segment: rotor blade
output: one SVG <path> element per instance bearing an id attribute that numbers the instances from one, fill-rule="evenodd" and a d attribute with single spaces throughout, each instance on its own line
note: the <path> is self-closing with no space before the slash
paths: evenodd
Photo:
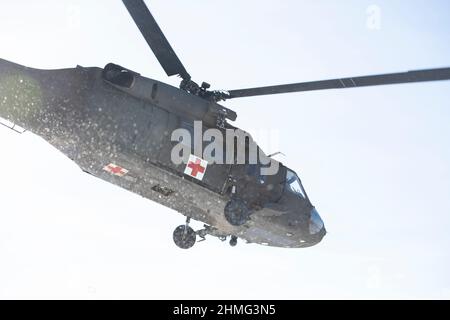
<path id="1" fill-rule="evenodd" d="M 127 9 L 150 47 L 168 76 L 179 75 L 185 80 L 189 80 L 190 76 L 176 54 L 160 28 L 143 0 L 122 0 Z"/>
<path id="2" fill-rule="evenodd" d="M 278 94 L 285 93 L 332 89 L 339 89 L 361 87 L 384 85 L 408 83 L 433 81 L 450 80 L 450 68 L 442 68 L 440 69 L 435 69 L 411 71 L 402 73 L 397 73 L 347 78 L 319 81 L 299 83 L 255 88 L 228 91 L 228 95 L 227 99 L 243 97 Z"/>

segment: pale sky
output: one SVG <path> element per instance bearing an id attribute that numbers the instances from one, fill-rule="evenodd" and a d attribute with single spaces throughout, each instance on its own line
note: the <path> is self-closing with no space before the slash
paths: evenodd
<path id="1" fill-rule="evenodd" d="M 53 298 L 222 299 L 405 298 L 450 298 L 450 104 L 450 83 L 443 82 L 292 94 L 232 100 L 224 104 L 238 113 L 237 126 L 252 133 L 264 128 L 279 136 L 279 144 L 260 141 L 267 154 L 280 151 L 287 155 L 278 159 L 298 172 L 310 197 L 324 220 L 329 233 L 319 246 L 308 249 L 280 249 L 240 243 L 234 248 L 211 237 L 187 251 L 180 250 L 172 243 L 172 231 L 185 220 L 181 214 L 85 174 L 73 163 L 41 139 L 28 133 L 21 135 L 0 127 L 0 298 Z M 365 0 L 276 1 L 246 0 L 209 1 L 155 0 L 147 3 L 177 53 L 195 80 L 210 82 L 218 90 L 450 66 L 450 5 L 449 1 Z M 151 78 L 178 85 L 178 78 L 167 78 L 120 1 L 18 0 L 0 3 L 0 58 L 36 68 L 64 68 L 78 65 L 103 67 L 108 62 L 117 63 Z M 368 28 L 368 8 L 374 4 L 381 12 L 379 29 Z"/>

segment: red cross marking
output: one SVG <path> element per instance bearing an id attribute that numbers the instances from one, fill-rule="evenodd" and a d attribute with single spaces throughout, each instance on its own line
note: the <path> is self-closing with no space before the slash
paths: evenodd
<path id="1" fill-rule="evenodd" d="M 195 163 L 193 162 L 189 162 L 188 167 L 192 169 L 192 173 L 190 174 L 194 177 L 197 177 L 198 173 L 202 173 L 202 175 L 205 171 L 205 169 L 201 164 L 201 160 L 197 159 Z"/>
<path id="2" fill-rule="evenodd" d="M 110 165 L 109 164 L 108 169 L 111 173 L 116 175 L 118 174 L 122 174 L 123 172 L 123 168 L 116 166 Z"/>

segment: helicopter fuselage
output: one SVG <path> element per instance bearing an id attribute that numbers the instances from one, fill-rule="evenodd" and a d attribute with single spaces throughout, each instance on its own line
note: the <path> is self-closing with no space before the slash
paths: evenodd
<path id="1" fill-rule="evenodd" d="M 60 70 L 40 70 L 25 67 L 0 59 L 0 117 L 12 122 L 43 138 L 77 164 L 83 171 L 175 210 L 190 218 L 203 222 L 208 226 L 208 234 L 220 237 L 235 236 L 250 242 L 271 246 L 293 248 L 308 247 L 319 243 L 326 233 L 325 228 L 294 172 L 281 164 L 277 174 L 262 178 L 250 164 L 209 164 L 204 177 L 201 181 L 185 174 L 186 164 L 176 164 L 171 161 L 171 152 L 175 143 L 171 140 L 171 132 L 180 128 L 191 130 L 193 121 L 202 121 L 205 128 L 215 128 L 222 130 L 233 127 L 225 121 L 236 119 L 236 113 L 212 101 L 203 99 L 166 84 L 143 77 L 129 70 L 110 64 L 105 69 L 80 67 Z M 230 199 L 239 196 L 253 209 L 249 221 L 241 226 L 233 226 L 224 218 L 224 209 Z M 299 185 L 290 189 L 288 184 L 293 182 Z"/>

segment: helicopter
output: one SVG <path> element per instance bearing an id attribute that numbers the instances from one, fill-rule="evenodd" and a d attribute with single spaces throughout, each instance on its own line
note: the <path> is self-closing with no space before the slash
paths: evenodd
<path id="1" fill-rule="evenodd" d="M 263 152 L 252 140 L 250 135 L 229 123 L 237 119 L 237 113 L 221 105 L 221 101 L 238 98 L 288 93 L 446 80 L 450 80 L 450 68 L 432 69 L 289 84 L 227 91 L 211 90 L 208 83 L 199 84 L 193 80 L 176 54 L 143 0 L 123 0 L 124 5 L 167 75 L 181 77 L 179 88 L 143 76 L 137 72 L 112 63 L 103 68 L 80 67 L 56 70 L 43 70 L 31 68 L 0 59 L 0 117 L 6 120 L 9 127 L 15 130 L 18 126 L 41 137 L 73 161 L 86 173 L 147 198 L 186 216 L 186 222 L 175 229 L 172 239 L 179 248 L 187 250 L 210 235 L 235 246 L 239 239 L 261 245 L 285 248 L 305 248 L 319 244 L 327 233 L 324 223 L 309 197 L 297 173 Z M 213 161 L 205 157 L 205 141 L 173 139 L 174 132 L 181 129 L 190 134 L 205 137 L 210 130 L 223 137 L 228 146 L 215 148 L 215 157 L 219 153 L 229 161 Z M 174 161 L 174 149 L 181 146 L 183 161 Z M 195 231 L 190 225 L 191 220 L 201 221 L 205 227 Z M 226 135 L 238 131 L 244 134 L 244 139 L 239 140 L 239 135 Z M 249 156 L 252 150 L 257 150 L 256 161 Z M 276 167 L 275 171 L 267 173 L 268 168 Z"/>

